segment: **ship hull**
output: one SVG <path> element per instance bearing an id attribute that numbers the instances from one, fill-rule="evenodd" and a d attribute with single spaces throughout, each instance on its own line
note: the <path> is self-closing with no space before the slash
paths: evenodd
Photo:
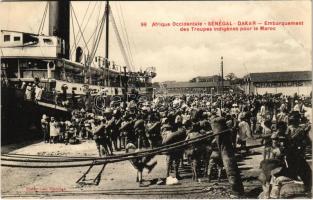
<path id="1" fill-rule="evenodd" d="M 59 119 L 65 120 L 70 118 L 70 112 L 68 111 L 58 109 L 51 107 L 41 105 L 32 101 L 25 101 L 23 91 L 19 89 L 13 88 L 2 87 L 1 90 L 1 127 L 1 138 L 2 144 L 7 144 L 26 141 L 33 139 L 39 139 L 43 137 L 41 129 L 41 125 L 40 121 L 43 114 L 45 114 L 49 116 L 53 116 Z"/>
<path id="2" fill-rule="evenodd" d="M 42 102 L 37 102 L 25 100 L 24 95 L 24 91 L 20 89 L 12 87 L 1 87 L 1 132 L 1 136 L 2 144 L 7 144 L 19 142 L 28 141 L 32 139 L 38 139 L 43 138 L 41 127 L 41 120 L 43 113 L 49 117 L 53 116 L 58 120 L 62 120 L 62 121 L 71 119 L 71 108 L 67 109 L 67 108 L 50 103 Z M 143 100 L 151 100 L 151 93 L 145 94 L 140 93 L 134 96 L 130 94 L 128 100 L 132 100 L 139 101 L 138 96 L 144 96 Z M 117 98 L 110 98 L 113 96 L 109 95 L 107 100 L 111 99 L 114 100 Z M 123 100 L 123 96 L 120 96 L 119 100 Z M 106 106 L 108 106 L 110 102 L 106 102 Z M 91 106 L 94 107 L 93 103 Z"/>

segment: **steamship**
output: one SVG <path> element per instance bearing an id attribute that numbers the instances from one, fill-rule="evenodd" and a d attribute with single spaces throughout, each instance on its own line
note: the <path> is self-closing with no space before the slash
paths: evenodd
<path id="1" fill-rule="evenodd" d="M 111 21 L 119 42 L 121 41 L 113 14 L 108 1 L 106 2 L 105 9 L 100 25 L 96 32 L 97 37 L 88 55 L 84 54 L 82 47 L 78 46 L 71 51 L 70 46 L 70 17 L 74 12 L 70 1 L 65 0 L 47 2 L 45 13 L 48 14 L 49 28 L 49 34 L 31 33 L 9 30 L 1 30 L 0 40 L 1 88 L 2 141 L 4 142 L 12 139 L 21 138 L 35 132 L 40 133 L 40 119 L 43 114 L 56 117 L 64 120 L 69 117 L 72 110 L 81 108 L 90 109 L 92 106 L 86 108 L 86 102 L 92 103 L 94 98 L 100 94 L 105 94 L 106 103 L 113 99 L 117 99 L 121 101 L 142 96 L 146 98 L 151 98 L 153 94 L 153 90 L 151 81 L 156 75 L 154 67 L 150 67 L 143 71 L 133 71 L 133 67 L 127 59 L 125 48 L 123 44 L 119 44 L 126 64 L 126 66 L 119 66 L 109 59 L 109 21 Z M 101 36 L 105 29 L 105 57 L 96 56 L 95 57 Z M 35 87 L 41 88 L 40 95 L 27 97 L 27 90 Z"/>

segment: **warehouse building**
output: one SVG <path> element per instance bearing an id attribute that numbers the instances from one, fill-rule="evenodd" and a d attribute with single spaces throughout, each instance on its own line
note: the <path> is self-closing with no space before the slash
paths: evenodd
<path id="1" fill-rule="evenodd" d="M 243 83 L 241 86 L 244 90 L 246 94 L 263 94 L 267 93 L 276 94 L 281 93 L 285 95 L 293 95 L 296 93 L 299 95 L 304 95 L 309 96 L 312 91 L 312 71 L 290 71 L 288 72 L 273 72 L 255 73 L 251 73 L 243 77 Z"/>
<path id="2" fill-rule="evenodd" d="M 217 93 L 221 92 L 222 88 L 221 86 L 221 82 L 183 82 L 169 81 L 167 82 L 163 82 L 164 87 L 166 90 L 168 94 L 205 94 L 203 93 L 210 94 L 211 92 L 216 93 Z M 230 82 L 228 81 L 224 81 L 224 91 L 225 91 L 229 90 L 230 86 Z"/>

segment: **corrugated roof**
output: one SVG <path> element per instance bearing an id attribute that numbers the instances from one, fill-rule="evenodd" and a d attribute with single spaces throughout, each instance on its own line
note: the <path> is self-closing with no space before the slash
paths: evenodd
<path id="1" fill-rule="evenodd" d="M 171 83 L 167 83 L 166 86 L 168 88 L 199 88 L 212 87 L 220 85 L 216 82 L 173 82 Z M 229 81 L 224 81 L 224 86 L 230 86 L 230 85 Z"/>
<path id="2" fill-rule="evenodd" d="M 312 71 L 290 71 L 286 72 L 269 72 L 255 73 L 251 73 L 245 76 L 244 78 L 250 78 L 251 82 L 272 82 L 291 81 L 299 81 L 297 80 L 306 81 L 311 81 L 312 79 Z"/>

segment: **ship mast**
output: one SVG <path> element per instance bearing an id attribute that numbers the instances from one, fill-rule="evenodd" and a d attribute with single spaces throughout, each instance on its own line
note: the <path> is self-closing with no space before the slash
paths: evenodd
<path id="1" fill-rule="evenodd" d="M 49 35 L 51 36 L 55 36 L 59 37 L 63 39 L 65 44 L 61 47 L 64 48 L 64 58 L 69 59 L 70 49 L 69 50 L 70 36 L 70 14 L 69 16 L 70 8 L 69 10 L 70 5 L 70 1 L 68 0 L 60 0 L 56 1 L 50 1 L 49 4 Z"/>

